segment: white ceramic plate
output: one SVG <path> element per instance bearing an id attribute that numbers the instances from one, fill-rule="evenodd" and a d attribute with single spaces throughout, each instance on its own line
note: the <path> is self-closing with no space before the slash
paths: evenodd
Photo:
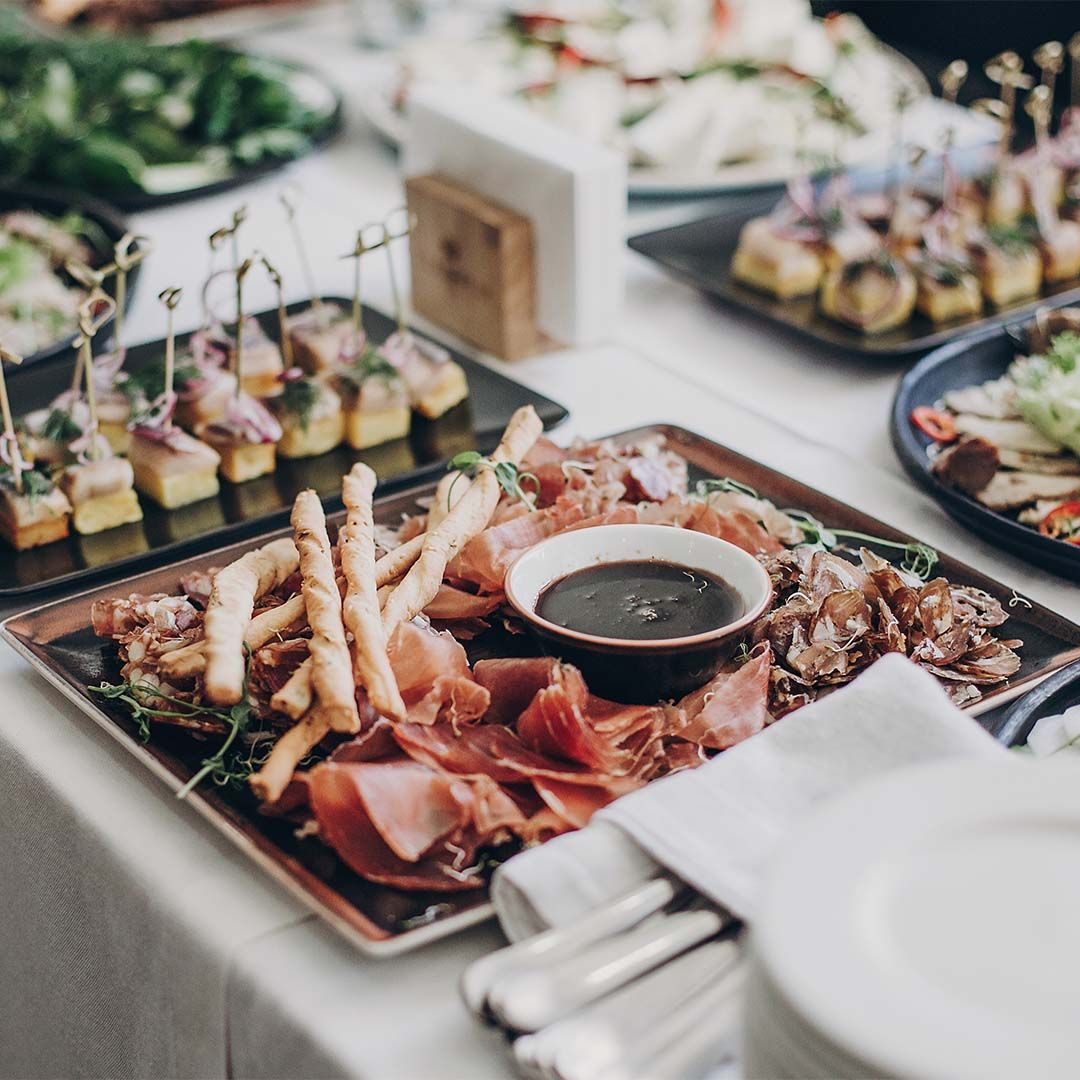
<path id="1" fill-rule="evenodd" d="M 1080 773 L 1073 762 L 1034 762 L 1002 756 L 1001 760 L 955 761 L 906 769 L 861 788 L 827 807 L 788 845 L 771 879 L 754 938 L 754 962 L 767 984 L 763 997 L 791 1005 L 765 1022 L 788 1031 L 788 1054 L 831 1062 L 835 1075 L 1005 1078 L 1072 1075 L 1076 1068 L 1074 960 L 1080 953 Z"/>
<path id="2" fill-rule="evenodd" d="M 793 157 L 764 159 L 728 165 L 701 173 L 676 168 L 632 167 L 629 174 L 629 194 L 636 197 L 669 198 L 705 197 L 739 191 L 782 186 L 802 167 Z M 384 85 L 374 87 L 363 97 L 361 108 L 377 133 L 391 146 L 398 147 L 404 142 L 407 128 L 406 118 L 393 104 L 397 77 L 395 73 Z M 911 61 L 891 48 L 880 45 L 892 69 L 898 86 L 907 86 L 920 98 L 930 92 L 925 77 Z M 873 133 L 847 144 L 844 163 L 851 168 L 886 163 L 887 148 L 883 150 L 882 140 Z"/>

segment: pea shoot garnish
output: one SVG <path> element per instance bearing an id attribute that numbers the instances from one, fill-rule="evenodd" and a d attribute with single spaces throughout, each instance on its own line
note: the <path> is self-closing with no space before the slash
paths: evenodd
<path id="1" fill-rule="evenodd" d="M 467 451 L 457 454 L 448 464 L 448 471 L 456 471 L 459 475 L 451 485 L 448 495 L 448 502 L 461 475 L 474 480 L 482 469 L 489 469 L 493 471 L 500 486 L 507 495 L 522 502 L 530 512 L 536 510 L 536 495 L 539 491 L 539 482 L 534 473 L 520 471 L 516 463 L 504 461 L 493 462 L 476 451 Z M 523 481 L 531 481 L 536 490 L 531 494 L 522 487 Z"/>

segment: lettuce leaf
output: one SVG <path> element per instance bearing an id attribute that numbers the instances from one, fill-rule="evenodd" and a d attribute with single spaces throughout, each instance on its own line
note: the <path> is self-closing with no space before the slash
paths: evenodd
<path id="1" fill-rule="evenodd" d="M 1010 374 L 1017 387 L 1017 403 L 1022 416 L 1043 435 L 1080 456 L 1080 335 L 1073 331 L 1067 331 L 1056 336 L 1045 354 L 1019 358 L 1010 368 Z"/>

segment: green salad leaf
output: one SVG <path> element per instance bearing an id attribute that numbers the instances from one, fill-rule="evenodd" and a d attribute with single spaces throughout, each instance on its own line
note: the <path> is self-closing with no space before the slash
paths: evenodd
<path id="1" fill-rule="evenodd" d="M 1010 367 L 1010 374 L 1017 387 L 1017 404 L 1023 418 L 1048 438 L 1080 456 L 1080 334 L 1074 331 L 1066 331 L 1055 335 L 1046 354 L 1018 358 Z"/>

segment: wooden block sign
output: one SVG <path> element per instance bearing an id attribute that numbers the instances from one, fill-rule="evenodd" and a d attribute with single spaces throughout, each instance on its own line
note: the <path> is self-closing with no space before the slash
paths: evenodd
<path id="1" fill-rule="evenodd" d="M 533 225 L 527 218 L 443 176 L 434 174 L 407 178 L 405 187 L 412 224 L 410 244 L 413 307 L 416 311 L 486 351 L 505 359 L 518 359 L 536 351 L 540 343 L 536 319 L 536 281 Z"/>

